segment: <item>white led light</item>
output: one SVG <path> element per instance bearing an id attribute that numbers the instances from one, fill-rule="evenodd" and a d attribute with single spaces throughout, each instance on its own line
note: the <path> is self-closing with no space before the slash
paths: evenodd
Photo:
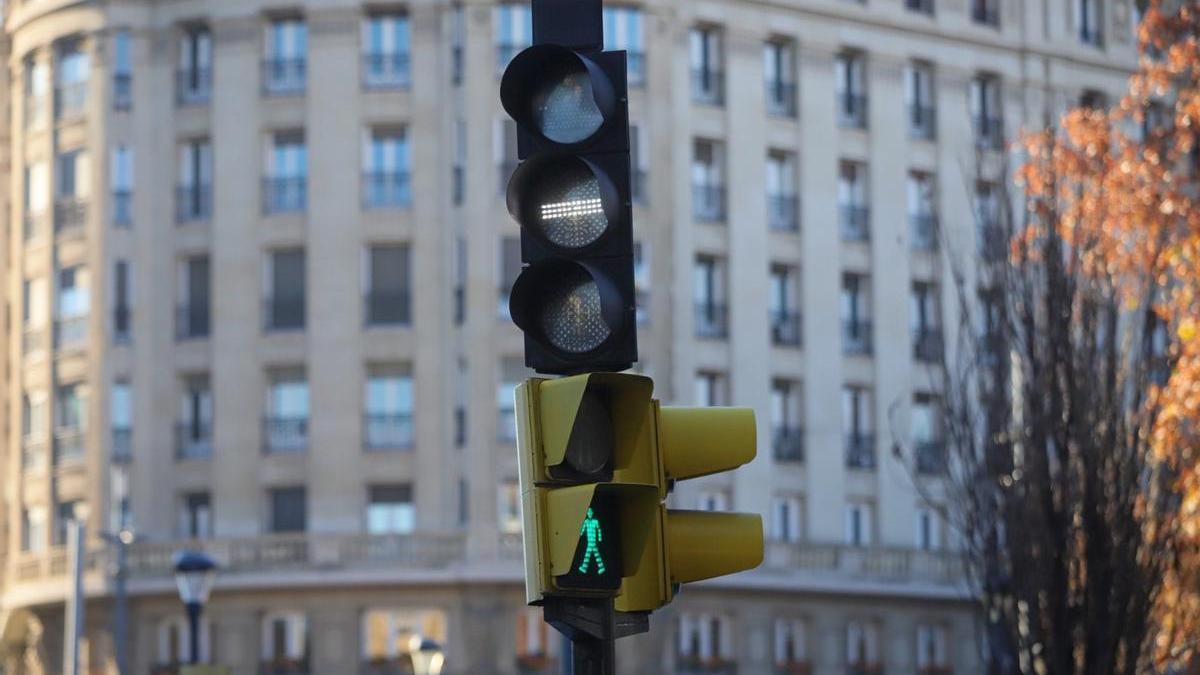
<path id="1" fill-rule="evenodd" d="M 593 198 L 546 204 L 541 205 L 542 220 L 587 216 L 602 213 L 602 200 L 598 198 Z"/>

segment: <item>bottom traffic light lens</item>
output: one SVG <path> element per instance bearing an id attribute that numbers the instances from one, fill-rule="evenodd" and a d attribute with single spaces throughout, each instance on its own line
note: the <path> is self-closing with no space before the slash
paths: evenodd
<path id="1" fill-rule="evenodd" d="M 564 269 L 563 274 L 548 294 L 541 308 L 538 322 L 543 333 L 552 346 L 564 352 L 575 354 L 587 353 L 599 347 L 610 337 L 612 331 L 603 319 L 600 290 L 594 279 L 581 268 L 573 266 Z"/>

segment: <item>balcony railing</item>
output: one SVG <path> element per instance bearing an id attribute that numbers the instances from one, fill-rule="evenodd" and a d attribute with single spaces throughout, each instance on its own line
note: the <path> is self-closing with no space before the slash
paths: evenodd
<path id="1" fill-rule="evenodd" d="M 498 411 L 497 432 L 497 439 L 500 444 L 510 445 L 516 443 L 516 437 L 517 427 L 515 410 L 508 408 L 502 408 Z"/>
<path id="2" fill-rule="evenodd" d="M 410 301 L 410 292 L 403 290 L 372 290 L 365 295 L 365 314 L 367 326 L 395 325 L 406 325 L 411 322 Z"/>
<path id="3" fill-rule="evenodd" d="M 55 119 L 62 120 L 82 116 L 87 102 L 88 83 L 84 81 L 60 85 L 55 91 Z"/>
<path id="4" fill-rule="evenodd" d="M 411 413 L 369 413 L 365 416 L 364 425 L 365 429 L 364 440 L 366 449 L 372 451 L 400 450 L 412 448 L 413 444 L 413 421 Z"/>
<path id="5" fill-rule="evenodd" d="M 627 82 L 630 87 L 644 87 L 646 82 L 645 53 L 640 50 L 627 49 Z"/>
<path id="6" fill-rule="evenodd" d="M 302 176 L 293 177 L 268 177 L 263 179 L 263 209 L 266 214 L 291 213 L 302 212 L 306 209 L 307 199 L 307 178 Z"/>
<path id="7" fill-rule="evenodd" d="M 724 185 L 699 184 L 693 184 L 693 210 L 695 219 L 700 222 L 715 223 L 724 221 L 726 216 L 725 207 L 725 189 Z"/>
<path id="8" fill-rule="evenodd" d="M 179 106 L 205 105 L 210 102 L 212 89 L 211 69 L 207 67 L 196 67 L 176 72 L 176 101 Z"/>
<path id="9" fill-rule="evenodd" d="M 875 441 L 874 436 L 870 434 L 856 433 L 845 437 L 846 468 L 865 470 L 873 470 L 876 466 Z"/>
<path id="10" fill-rule="evenodd" d="M 692 69 L 692 98 L 694 102 L 709 105 L 721 105 L 724 101 L 724 82 L 723 73 L 713 69 Z"/>
<path id="11" fill-rule="evenodd" d="M 81 234 L 87 219 L 88 203 L 86 199 L 78 196 L 61 196 L 56 199 L 54 207 L 54 226 L 56 235 Z"/>
<path id="12" fill-rule="evenodd" d="M 81 349 L 86 345 L 88 329 L 88 315 L 65 317 L 56 320 L 54 326 L 54 345 L 57 350 Z"/>
<path id="13" fill-rule="evenodd" d="M 127 305 L 117 305 L 113 310 L 113 342 L 119 344 L 129 344 L 132 340 L 132 309 Z"/>
<path id="14" fill-rule="evenodd" d="M 936 135 L 936 108 L 928 104 L 913 103 L 909 105 L 909 128 L 910 136 L 917 139 L 932 140 Z"/>
<path id="15" fill-rule="evenodd" d="M 195 300 L 177 308 L 176 337 L 181 340 L 204 338 L 209 336 L 211 315 L 209 302 L 205 300 Z"/>
<path id="16" fill-rule="evenodd" d="M 112 195 L 113 205 L 113 224 L 118 227 L 130 227 L 132 224 L 132 192 L 127 189 L 119 189 L 114 191 Z"/>
<path id="17" fill-rule="evenodd" d="M 47 443 L 44 437 L 38 436 L 39 437 L 29 436 L 22 437 L 22 453 L 21 466 L 24 471 L 40 471 L 46 468 L 47 458 Z"/>
<path id="18" fill-rule="evenodd" d="M 913 250 L 929 252 L 938 250 L 938 229 L 936 215 L 923 213 L 921 214 L 911 214 L 909 218 L 911 230 L 911 246 Z"/>
<path id="19" fill-rule="evenodd" d="M 303 329 L 306 321 L 305 300 L 304 296 L 294 296 L 282 295 L 266 299 L 264 303 L 264 309 L 265 329 L 270 330 L 296 330 Z"/>
<path id="20" fill-rule="evenodd" d="M 723 304 L 708 302 L 696 303 L 695 312 L 695 331 L 696 337 L 704 339 L 723 339 L 727 337 L 728 333 L 727 306 Z"/>
<path id="21" fill-rule="evenodd" d="M 915 328 L 913 335 L 914 358 L 918 361 L 925 363 L 941 363 L 944 351 L 941 327 L 928 327 Z"/>
<path id="22" fill-rule="evenodd" d="M 775 194 L 767 194 L 767 212 L 769 229 L 777 231 L 796 231 L 798 227 L 798 220 L 799 200 L 795 195 Z"/>
<path id="23" fill-rule="evenodd" d="M 410 207 L 412 198 L 411 191 L 410 176 L 409 172 L 393 172 L 374 171 L 363 174 L 363 199 L 364 207 L 368 209 L 399 208 Z"/>
<path id="24" fill-rule="evenodd" d="M 873 351 L 872 336 L 872 325 L 870 321 L 865 319 L 848 319 L 843 321 L 843 353 L 847 355 L 856 356 L 870 355 Z"/>
<path id="25" fill-rule="evenodd" d="M 979 115 L 974 118 L 973 122 L 977 144 L 984 149 L 998 150 L 1004 147 L 1004 130 L 1003 119 L 997 115 Z"/>
<path id="26" fill-rule="evenodd" d="M 23 234 L 25 242 L 30 242 L 45 235 L 46 228 L 46 214 L 41 212 L 31 212 L 27 206 L 23 218 Z"/>
<path id="27" fill-rule="evenodd" d="M 185 223 L 199 221 L 206 221 L 211 218 L 212 206 L 212 189 L 210 184 L 198 184 L 184 185 L 176 188 L 176 222 Z"/>
<path id="28" fill-rule="evenodd" d="M 129 462 L 132 458 L 132 433 L 130 428 L 120 428 L 114 427 L 112 430 L 112 444 L 111 453 L 112 461 L 119 463 Z"/>
<path id="29" fill-rule="evenodd" d="M 269 95 L 277 95 L 282 96 L 303 94 L 306 87 L 306 60 L 302 58 L 281 58 L 277 59 L 268 59 L 263 62 L 263 80 L 264 92 Z"/>
<path id="30" fill-rule="evenodd" d="M 86 447 L 84 430 L 77 426 L 56 428 L 54 434 L 54 459 L 55 465 L 79 461 L 83 459 Z"/>
<path id="31" fill-rule="evenodd" d="M 839 92 L 837 96 L 837 118 L 841 127 L 862 129 L 867 127 L 867 97 L 861 94 L 844 92 Z"/>
<path id="32" fill-rule="evenodd" d="M 210 420 L 199 420 L 179 422 L 176 426 L 176 458 L 182 460 L 198 460 L 207 459 L 212 456 L 212 424 Z"/>
<path id="33" fill-rule="evenodd" d="M 802 343 L 802 320 L 800 312 L 790 311 L 771 311 L 770 316 L 770 323 L 772 343 L 780 346 L 799 347 Z"/>
<path id="34" fill-rule="evenodd" d="M 940 475 L 946 473 L 948 468 L 947 463 L 948 459 L 944 442 L 940 440 L 927 440 L 917 442 L 915 446 L 916 466 L 918 473 L 926 475 Z"/>
<path id="35" fill-rule="evenodd" d="M 308 444 L 308 430 L 309 420 L 308 416 L 300 417 L 289 417 L 267 416 L 263 422 L 263 431 L 264 451 L 269 454 L 282 454 L 303 452 L 307 450 Z"/>
<path id="36" fill-rule="evenodd" d="M 26 91 L 24 107 L 24 125 L 26 129 L 35 129 L 44 127 L 46 123 L 47 109 L 47 97 L 44 95 L 32 95 Z"/>
<path id="37" fill-rule="evenodd" d="M 646 205 L 648 202 L 648 178 L 645 170 L 636 166 L 631 169 L 631 188 L 633 203 L 640 205 Z"/>
<path id="38" fill-rule="evenodd" d="M 795 117 L 797 112 L 797 91 L 795 83 L 777 79 L 765 81 L 766 95 L 766 106 L 768 114 L 777 117 Z"/>
<path id="39" fill-rule="evenodd" d="M 971 8 L 971 15 L 973 22 L 995 27 L 999 25 L 999 21 L 998 0 L 973 0 Z"/>
<path id="40" fill-rule="evenodd" d="M 866 206 L 854 205 L 840 205 L 839 210 L 839 221 L 842 240 L 846 242 L 866 242 L 870 240 L 869 217 L 869 210 Z"/>
<path id="41" fill-rule="evenodd" d="M 27 356 L 34 353 L 42 351 L 46 348 L 46 332 L 43 326 L 24 326 L 22 334 L 22 353 Z"/>
<path id="42" fill-rule="evenodd" d="M 798 427 L 776 427 L 773 433 L 773 452 L 776 462 L 801 463 L 805 461 L 804 430 Z"/>
<path id="43" fill-rule="evenodd" d="M 113 105 L 115 110 L 122 111 L 131 110 L 133 101 L 132 92 L 132 75 L 129 73 L 114 73 L 113 90 Z"/>
<path id="44" fill-rule="evenodd" d="M 411 85 L 410 55 L 406 53 L 371 53 L 363 55 L 363 86 L 369 89 L 408 89 Z"/>

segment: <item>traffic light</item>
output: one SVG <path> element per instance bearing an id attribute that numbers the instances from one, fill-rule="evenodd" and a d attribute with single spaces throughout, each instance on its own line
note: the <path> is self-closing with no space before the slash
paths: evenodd
<path id="1" fill-rule="evenodd" d="M 678 584 L 754 569 L 763 558 L 763 527 L 759 515 L 668 510 L 663 502 L 676 481 L 731 470 L 755 458 L 755 428 L 753 410 L 740 408 L 663 408 L 652 397 L 653 382 L 648 378 L 631 374 L 593 373 L 553 380 L 531 379 L 517 387 L 518 449 L 523 508 L 527 602 L 538 603 L 550 597 L 612 597 L 617 611 L 647 612 L 669 603 Z"/>
<path id="2" fill-rule="evenodd" d="M 558 374 L 625 370 L 637 360 L 632 232 L 632 203 L 625 52 L 540 43 L 517 54 L 506 69 L 500 85 L 502 106 L 517 124 L 518 156 L 522 161 L 509 180 L 506 199 L 509 212 L 520 226 L 523 268 L 510 294 L 510 315 L 524 333 L 526 364 L 538 372 Z M 535 4 L 534 35 L 569 36 L 572 32 L 562 25 L 547 26 L 545 16 Z M 600 44 L 593 34 L 579 42 Z"/>

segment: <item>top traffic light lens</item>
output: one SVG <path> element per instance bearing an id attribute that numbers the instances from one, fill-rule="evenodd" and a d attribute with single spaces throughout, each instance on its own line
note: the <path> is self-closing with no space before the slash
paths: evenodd
<path id="1" fill-rule="evenodd" d="M 501 82 L 501 101 L 507 113 L 527 132 L 560 148 L 574 147 L 597 138 L 606 124 L 618 112 L 617 99 L 610 76 L 591 57 L 559 45 L 542 44 L 529 47 L 514 57 L 506 69 Z"/>
<path id="2" fill-rule="evenodd" d="M 579 62 L 568 65 L 568 70 L 547 82 L 534 93 L 531 101 L 534 123 L 541 134 L 556 143 L 573 144 L 585 140 L 595 134 L 603 124 L 605 118 L 594 100 L 589 73 Z"/>

